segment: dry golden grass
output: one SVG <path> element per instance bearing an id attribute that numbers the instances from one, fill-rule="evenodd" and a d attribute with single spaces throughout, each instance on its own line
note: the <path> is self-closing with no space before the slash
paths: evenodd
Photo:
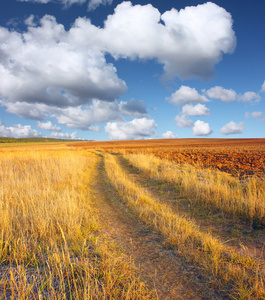
<path id="1" fill-rule="evenodd" d="M 193 199 L 193 201 L 197 201 L 203 205 L 210 205 L 222 211 L 231 215 L 241 217 L 251 222 L 254 227 L 265 227 L 265 185 L 263 179 L 256 177 L 249 177 L 241 180 L 237 177 L 233 177 L 226 173 L 214 170 L 202 168 L 199 166 L 195 166 L 188 164 L 184 164 L 180 165 L 166 159 L 161 159 L 153 155 L 137 154 L 123 155 L 134 166 L 148 173 L 149 176 L 176 184 L 181 194 L 185 196 Z"/>
<path id="2" fill-rule="evenodd" d="M 22 151 L 18 148 L 14 151 L 6 151 L 0 155 L 0 299 L 7 299 L 149 299 L 153 297 L 135 276 L 133 262 L 120 257 L 113 245 L 100 241 L 100 221 L 97 217 L 97 213 L 93 208 L 93 178 L 98 159 L 95 154 L 79 150 L 54 150 L 53 145 L 48 152 L 46 147 L 42 150 Z"/>
<path id="3" fill-rule="evenodd" d="M 264 270 L 262 263 L 247 255 L 241 255 L 224 244 L 210 233 L 202 230 L 198 224 L 188 216 L 178 213 L 166 204 L 161 202 L 134 181 L 129 176 L 121 167 L 113 155 L 95 151 L 87 151 L 86 148 L 106 148 L 106 150 L 124 153 L 124 157 L 150 177 L 169 182 L 179 188 L 179 193 L 205 206 L 213 207 L 232 216 L 244 218 L 257 227 L 264 226 L 265 204 L 264 178 L 251 177 L 243 178 L 236 177 L 197 165 L 179 164 L 150 155 L 130 154 L 132 143 L 141 152 L 145 144 L 141 142 L 127 143 L 128 148 L 121 147 L 122 143 L 99 143 L 73 143 L 22 145 L 11 145 L 0 148 L 0 299 L 155 299 L 153 295 L 135 274 L 138 272 L 132 260 L 123 255 L 113 242 L 108 241 L 101 231 L 101 221 L 95 205 L 96 197 L 95 188 L 98 164 L 101 156 L 105 157 L 106 172 L 112 185 L 117 189 L 121 199 L 134 210 L 138 217 L 161 233 L 182 257 L 204 274 L 220 293 L 232 299 L 265 299 Z M 156 141 L 157 148 L 162 147 Z M 153 151 L 151 145 L 148 152 Z"/>
<path id="4" fill-rule="evenodd" d="M 240 255 L 223 244 L 209 233 L 201 231 L 199 227 L 191 220 L 172 211 L 170 207 L 157 201 L 145 190 L 132 181 L 120 167 L 115 159 L 113 155 L 106 155 L 106 171 L 110 180 L 127 204 L 134 209 L 140 218 L 148 224 L 153 226 L 163 234 L 173 246 L 177 247 L 178 253 L 195 264 L 197 264 L 207 272 L 211 278 L 212 284 L 217 286 L 219 290 L 226 290 L 230 298 L 241 299 L 261 299 L 265 298 L 264 276 L 264 271 L 261 265 L 250 257 Z"/>

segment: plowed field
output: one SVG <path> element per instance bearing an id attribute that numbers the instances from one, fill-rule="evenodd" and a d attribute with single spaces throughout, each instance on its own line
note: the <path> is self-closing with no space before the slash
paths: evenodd
<path id="1" fill-rule="evenodd" d="M 77 143 L 74 145 L 87 149 L 101 149 L 106 151 L 110 151 L 126 153 L 142 153 L 149 154 L 151 153 L 161 158 L 169 159 L 181 163 L 198 164 L 207 168 L 211 168 L 220 170 L 236 176 L 242 177 L 252 175 L 256 175 L 260 177 L 265 177 L 265 139 L 165 139 L 163 140 L 150 140 L 103 142 L 97 142 Z"/>

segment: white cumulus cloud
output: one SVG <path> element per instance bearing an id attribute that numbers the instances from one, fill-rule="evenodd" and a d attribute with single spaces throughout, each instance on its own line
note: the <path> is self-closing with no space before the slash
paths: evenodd
<path id="1" fill-rule="evenodd" d="M 236 39 L 235 34 L 232 28 L 232 19 L 230 14 L 226 10 L 211 2 L 196 6 L 188 7 L 179 11 L 173 9 L 162 14 L 154 7 L 150 4 L 144 5 L 133 5 L 128 1 L 124 1 L 116 7 L 114 14 L 108 16 L 104 24 L 104 28 L 99 28 L 92 26 L 89 20 L 79 19 L 74 29 L 78 41 L 109 53 L 116 58 L 145 59 L 155 59 L 163 65 L 166 77 L 174 78 L 179 77 L 183 79 L 192 77 L 209 78 L 214 72 L 214 67 L 222 58 L 223 53 L 232 53 L 236 44 Z"/>
<path id="2" fill-rule="evenodd" d="M 220 86 L 216 86 L 210 89 L 206 92 L 208 96 L 209 97 L 213 99 L 217 99 L 222 101 L 225 102 L 232 102 L 236 100 L 237 94 L 234 90 L 230 89 L 224 89 L 224 88 Z"/>
<path id="3" fill-rule="evenodd" d="M 8 127 L 2 124 L 0 124 L 0 136 L 7 137 L 20 138 L 37 137 L 41 136 L 41 133 L 34 129 L 32 129 L 30 125 L 24 125 L 18 124 Z"/>
<path id="4" fill-rule="evenodd" d="M 188 7 L 179 11 L 175 9 L 168 11 L 161 15 L 159 11 L 150 4 L 142 6 L 138 5 L 133 6 L 130 2 L 126 1 L 118 5 L 113 15 L 108 17 L 105 23 L 105 33 L 109 38 L 109 43 L 108 47 L 111 53 L 117 57 L 129 57 L 133 59 L 136 57 L 147 59 L 154 58 L 164 65 L 164 71 L 168 77 L 174 77 L 187 78 L 196 77 L 207 78 L 213 74 L 214 65 L 220 61 L 223 53 L 232 53 L 235 47 L 236 41 L 234 32 L 232 28 L 232 19 L 230 14 L 224 9 L 213 3 L 209 2 L 201 5 Z"/>
<path id="5" fill-rule="evenodd" d="M 209 101 L 204 95 L 200 95 L 195 88 L 193 88 L 186 86 L 181 86 L 179 90 L 178 90 L 170 96 L 172 97 L 166 99 L 166 100 L 175 105 L 181 105 L 193 103 L 205 102 L 209 102 Z"/>
<path id="6" fill-rule="evenodd" d="M 103 54 L 88 47 L 84 48 L 78 46 L 71 34 L 64 29 L 63 25 L 57 23 L 54 17 L 45 15 L 40 21 L 39 26 L 29 26 L 28 31 L 22 34 L 14 31 L 10 31 L 4 28 L 0 28 L 0 75 L 2 79 L 0 85 L 0 96 L 7 101 L 13 102 L 43 103 L 48 105 L 65 106 L 76 106 L 88 103 L 94 98 L 109 101 L 113 101 L 125 92 L 127 88 L 125 82 L 118 78 L 115 67 L 111 64 L 107 63 Z"/>
<path id="7" fill-rule="evenodd" d="M 108 122 L 106 126 L 105 127 L 105 132 L 108 133 L 110 141 L 111 140 L 123 140 L 138 139 L 147 138 L 153 136 L 155 136 L 155 130 L 157 127 L 157 125 L 153 119 L 141 118 L 139 119 L 135 119 L 131 121 L 127 122 L 126 121 L 120 122 Z"/>
<path id="8" fill-rule="evenodd" d="M 200 104 L 195 105 L 187 104 L 182 107 L 182 113 L 183 115 L 194 116 L 205 116 L 210 115 L 210 109 L 208 109 L 205 105 L 198 103 Z"/>
<path id="9" fill-rule="evenodd" d="M 162 134 L 162 138 L 167 139 L 174 139 L 178 137 L 179 136 L 171 131 L 168 131 Z"/>
<path id="10" fill-rule="evenodd" d="M 203 121 L 197 120 L 194 125 L 193 130 L 193 135 L 196 136 L 207 136 L 211 134 L 213 132 L 209 124 L 210 123 L 206 123 Z"/>
<path id="11" fill-rule="evenodd" d="M 232 121 L 231 121 L 221 128 L 220 133 L 227 135 L 234 134 L 239 134 L 243 133 L 244 127 L 244 122 L 242 122 L 238 123 L 238 124 Z"/>

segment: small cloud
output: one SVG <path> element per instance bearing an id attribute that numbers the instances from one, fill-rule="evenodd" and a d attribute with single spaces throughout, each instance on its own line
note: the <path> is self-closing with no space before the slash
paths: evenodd
<path id="1" fill-rule="evenodd" d="M 227 135 L 234 134 L 239 134 L 243 133 L 244 127 L 244 122 L 241 122 L 237 124 L 235 122 L 231 121 L 221 128 L 220 133 Z"/>
<path id="2" fill-rule="evenodd" d="M 61 131 L 61 127 L 57 126 L 52 124 L 51 121 L 49 121 L 42 123 L 38 121 L 37 124 L 37 128 L 38 128 L 51 131 Z"/>
<path id="3" fill-rule="evenodd" d="M 95 10 L 98 6 L 103 5 L 111 5 L 113 1 L 114 0 L 90 0 L 88 6 L 88 10 L 90 11 Z"/>
<path id="4" fill-rule="evenodd" d="M 265 80 L 264 82 L 261 89 L 262 92 L 265 92 Z"/>
<path id="5" fill-rule="evenodd" d="M 209 102 L 209 100 L 204 96 L 199 94 L 195 88 L 193 88 L 186 86 L 181 86 L 179 90 L 172 94 L 170 98 L 166 98 L 167 101 L 175 105 L 181 105 L 193 103 L 205 102 Z"/>
<path id="6" fill-rule="evenodd" d="M 206 123 L 202 121 L 198 120 L 197 120 L 194 125 L 193 130 L 193 135 L 196 136 L 207 136 L 211 134 L 213 132 L 211 128 L 210 127 L 209 123 Z"/>
<path id="7" fill-rule="evenodd" d="M 167 139 L 174 139 L 178 137 L 178 135 L 173 133 L 172 131 L 168 131 L 162 134 L 162 138 Z"/>
<path id="8" fill-rule="evenodd" d="M 246 112 L 245 115 L 246 118 L 253 118 L 257 119 L 261 121 L 264 121 L 265 120 L 263 112 L 259 112 L 261 111 L 257 112 L 251 112 L 253 113 Z"/>
<path id="9" fill-rule="evenodd" d="M 77 132 L 70 133 L 66 132 L 67 133 L 57 132 L 52 132 L 49 136 L 49 137 L 54 138 L 70 139 L 78 139 L 77 136 Z"/>
<path id="10" fill-rule="evenodd" d="M 244 94 L 239 96 L 238 99 L 239 101 L 251 103 L 255 103 L 260 101 L 260 95 L 254 92 L 250 91 L 249 91 L 245 93 Z"/>
<path id="11" fill-rule="evenodd" d="M 124 121 L 122 122 L 112 122 L 111 124 L 109 121 L 105 127 L 105 132 L 109 134 L 109 139 L 112 140 L 119 140 L 140 139 L 147 138 L 155 135 L 155 130 L 157 127 L 157 125 L 153 119 L 142 118 L 140 119 L 135 119 L 129 122 Z"/>
<path id="12" fill-rule="evenodd" d="M 232 102 L 236 100 L 237 95 L 235 91 L 231 89 L 224 89 L 224 88 L 220 86 L 216 86 L 212 88 L 208 90 L 207 90 L 206 94 L 209 95 L 207 96 L 213 99 L 217 99 L 224 102 Z"/>
<path id="13" fill-rule="evenodd" d="M 41 136 L 41 133 L 40 133 L 34 129 L 32 129 L 30 125 L 26 125 L 24 126 L 20 124 L 14 125 L 9 127 L 5 127 L 7 126 L 1 124 L 0 127 L 0 136 L 7 137 L 20 138 L 37 137 Z"/>
<path id="14" fill-rule="evenodd" d="M 179 128 L 183 128 L 192 127 L 194 125 L 192 121 L 193 120 L 188 119 L 186 115 L 184 115 L 180 114 L 175 117 L 176 124 Z"/>
<path id="15" fill-rule="evenodd" d="M 31 15 L 24 21 L 25 25 L 26 25 L 30 27 L 36 27 L 37 25 L 34 20 L 35 20 L 35 16 L 33 15 Z"/>
<path id="16" fill-rule="evenodd" d="M 186 104 L 186 105 L 182 107 L 182 113 L 183 115 L 194 116 L 205 116 L 210 115 L 210 109 L 208 109 L 205 105 L 201 104 L 198 104 L 194 106 L 190 104 Z"/>

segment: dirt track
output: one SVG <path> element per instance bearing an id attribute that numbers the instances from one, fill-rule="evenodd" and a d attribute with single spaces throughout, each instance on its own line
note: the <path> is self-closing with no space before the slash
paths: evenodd
<path id="1" fill-rule="evenodd" d="M 100 219 L 102 223 L 104 238 L 114 242 L 120 249 L 121 253 L 132 258 L 138 268 L 138 274 L 140 278 L 151 290 L 155 290 L 158 299 L 219 299 L 211 290 L 206 288 L 203 278 L 196 276 L 196 271 L 195 267 L 187 263 L 172 249 L 167 248 L 165 241 L 158 233 L 149 228 L 134 215 L 122 202 L 118 194 L 108 181 L 105 173 L 104 160 L 102 157 L 95 175 L 95 197 Z"/>

